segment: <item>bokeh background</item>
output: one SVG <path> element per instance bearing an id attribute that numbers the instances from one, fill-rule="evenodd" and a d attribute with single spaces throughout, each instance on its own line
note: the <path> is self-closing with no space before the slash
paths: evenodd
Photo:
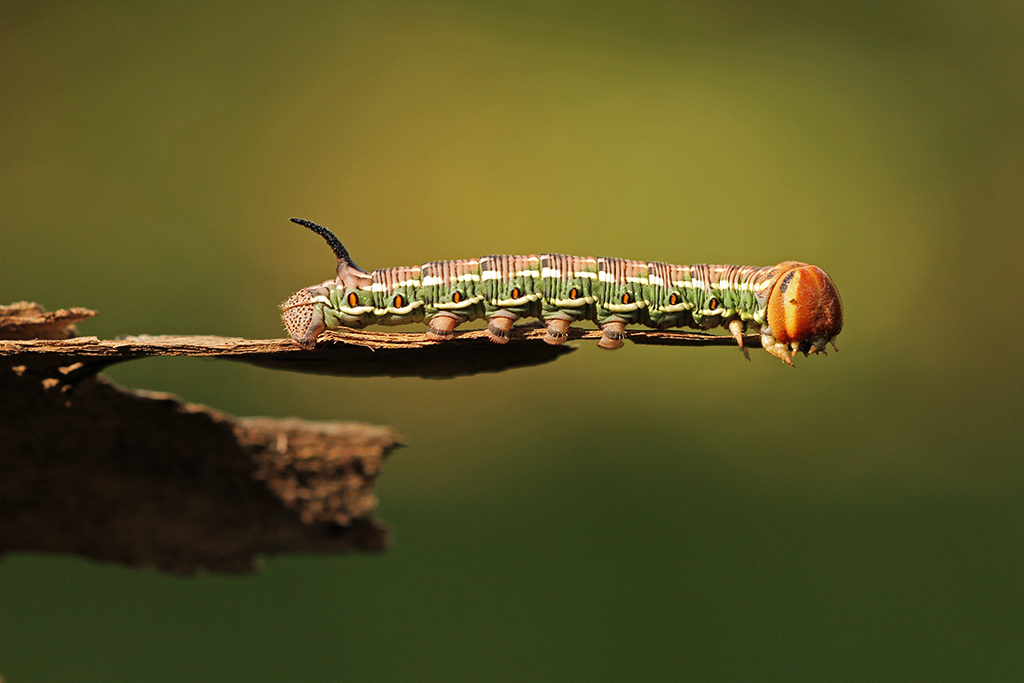
<path id="1" fill-rule="evenodd" d="M 108 373 L 126 386 L 169 391 L 232 413 L 391 424 L 407 439 L 379 480 L 380 516 L 395 526 L 395 547 L 380 556 L 269 557 L 257 576 L 175 578 L 72 558 L 10 554 L 0 562 L 0 672 L 6 681 L 561 680 L 996 681 L 1024 677 L 1024 493 L 1020 268 L 1024 238 L 1024 5 L 1006 0 L 911 2 L 523 1 L 227 3 L 5 2 L 0 8 L 0 301 L 37 300 L 51 309 L 86 305 L 102 314 L 79 328 L 91 335 L 190 333 L 270 338 L 283 336 L 276 305 L 297 289 L 332 276 L 333 257 L 320 239 L 286 220 L 297 215 L 331 226 L 365 269 L 497 253 L 558 251 L 685 263 L 810 261 L 831 272 L 844 298 L 847 322 L 835 355 L 798 360 L 794 370 L 758 351 L 747 364 L 736 350 L 633 347 L 612 354 L 588 346 L 550 366 L 448 381 L 323 378 L 192 359 L 138 360 Z"/>

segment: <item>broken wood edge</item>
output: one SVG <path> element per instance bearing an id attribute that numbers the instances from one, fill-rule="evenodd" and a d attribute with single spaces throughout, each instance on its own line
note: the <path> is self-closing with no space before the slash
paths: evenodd
<path id="1" fill-rule="evenodd" d="M 377 504 L 375 484 L 387 455 L 402 442 L 391 428 L 363 424 L 266 418 L 236 418 L 204 406 L 186 403 L 169 394 L 125 390 L 99 376 L 80 383 L 71 397 L 32 370 L 0 367 L 0 525 L 0 555 L 12 552 L 63 553 L 183 575 L 204 571 L 234 573 L 254 572 L 261 557 L 284 553 L 329 553 L 383 550 L 389 543 L 389 529 L 372 516 Z"/>
<path id="2" fill-rule="evenodd" d="M 0 305 L 0 339 L 66 339 L 77 336 L 77 331 L 73 324 L 97 315 L 96 311 L 83 308 L 62 309 L 49 313 L 40 304 L 33 302 L 21 301 L 6 305 Z"/>

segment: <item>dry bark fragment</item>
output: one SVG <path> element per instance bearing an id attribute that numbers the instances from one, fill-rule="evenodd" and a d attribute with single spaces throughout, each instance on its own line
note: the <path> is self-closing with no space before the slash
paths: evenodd
<path id="1" fill-rule="evenodd" d="M 226 572 L 252 572 L 259 556 L 284 552 L 331 552 L 382 549 L 387 543 L 388 530 L 371 516 L 377 502 L 373 486 L 386 456 L 399 441 L 390 428 L 348 423 L 323 423 L 263 418 L 236 419 L 209 408 L 181 402 L 172 395 L 126 391 L 99 377 L 81 382 L 70 397 L 57 386 L 45 389 L 41 376 L 25 368 L 0 368 L 0 552 L 25 551 L 72 553 L 133 566 L 152 566 L 171 573 L 189 574 L 202 569 Z"/>

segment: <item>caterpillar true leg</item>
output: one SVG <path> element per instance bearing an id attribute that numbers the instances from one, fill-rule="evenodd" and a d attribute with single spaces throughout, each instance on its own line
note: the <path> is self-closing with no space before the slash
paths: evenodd
<path id="1" fill-rule="evenodd" d="M 778 358 L 790 366 L 794 366 L 788 346 L 784 343 L 778 341 L 769 334 L 762 333 L 762 346 L 765 351 Z"/>
<path id="2" fill-rule="evenodd" d="M 746 325 L 741 319 L 734 319 L 728 323 L 728 328 L 733 337 L 736 341 L 743 354 L 748 361 L 750 360 L 749 354 L 744 344 L 743 335 Z"/>

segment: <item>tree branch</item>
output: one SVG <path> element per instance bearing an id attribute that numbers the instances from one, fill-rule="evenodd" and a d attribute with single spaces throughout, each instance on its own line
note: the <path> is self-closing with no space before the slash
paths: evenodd
<path id="1" fill-rule="evenodd" d="M 232 572 L 253 571 L 258 556 L 282 552 L 328 552 L 383 549 L 388 531 L 371 516 L 377 502 L 373 487 L 385 456 L 400 442 L 391 428 L 357 424 L 232 417 L 205 407 L 184 403 L 171 395 L 123 390 L 95 374 L 106 365 L 148 356 L 199 356 L 227 358 L 275 368 L 334 375 L 446 377 L 496 371 L 548 362 L 574 349 L 543 343 L 543 328 L 517 327 L 507 345 L 492 344 L 482 330 L 460 332 L 452 341 L 434 342 L 419 333 L 394 334 L 350 331 L 325 332 L 312 352 L 287 339 L 255 340 L 206 336 L 138 336 L 108 340 L 75 336 L 74 323 L 96 315 L 86 308 L 47 312 L 35 304 L 21 302 L 0 309 L 0 371 L 0 554 L 16 550 L 71 553 L 181 574 L 205 570 Z M 730 337 L 637 330 L 628 337 L 636 343 L 672 345 L 736 345 Z M 570 339 L 597 339 L 601 332 L 574 329 Z M 748 337 L 748 346 L 760 346 L 759 337 Z"/>
<path id="2" fill-rule="evenodd" d="M 0 334 L 19 339 L 34 335 L 42 340 L 0 341 L 0 550 L 69 553 L 136 566 L 153 566 L 170 573 L 187 574 L 203 569 L 226 572 L 252 572 L 259 556 L 283 552 L 375 551 L 387 546 L 388 530 L 371 516 L 377 501 L 373 488 L 384 458 L 399 442 L 390 427 L 261 418 L 235 418 L 205 407 L 184 403 L 171 395 L 122 390 L 93 373 L 104 364 L 147 354 L 146 349 L 168 349 L 168 344 L 112 345 L 93 339 L 75 340 L 72 324 L 94 314 L 84 308 L 47 313 L 36 304 L 21 303 L 0 308 Z M 180 356 L 191 347 L 184 343 L 170 346 Z"/>
<path id="3" fill-rule="evenodd" d="M 12 364 L 59 367 L 80 363 L 72 372 L 95 372 L 105 366 L 137 358 L 153 356 L 217 357 L 280 369 L 343 376 L 414 376 L 430 378 L 443 378 L 499 371 L 549 362 L 575 350 L 572 346 L 552 346 L 543 342 L 544 330 L 538 326 L 515 327 L 510 342 L 501 346 L 490 342 L 483 330 L 469 330 L 457 333 L 453 339 L 441 342 L 429 340 L 424 333 L 389 333 L 346 330 L 329 331 L 320 336 L 316 350 L 306 351 L 289 339 L 257 340 L 211 336 L 137 336 L 106 340 L 90 337 L 38 339 L 27 341 L 0 341 L 0 357 Z M 736 346 L 733 338 L 723 335 L 643 330 L 629 331 L 629 340 L 638 344 L 678 346 Z M 601 331 L 572 328 L 569 339 L 599 339 Z M 747 347 L 760 347 L 760 337 L 752 335 L 745 337 Z M 48 315 L 73 312 L 83 318 L 88 309 L 73 309 Z"/>

